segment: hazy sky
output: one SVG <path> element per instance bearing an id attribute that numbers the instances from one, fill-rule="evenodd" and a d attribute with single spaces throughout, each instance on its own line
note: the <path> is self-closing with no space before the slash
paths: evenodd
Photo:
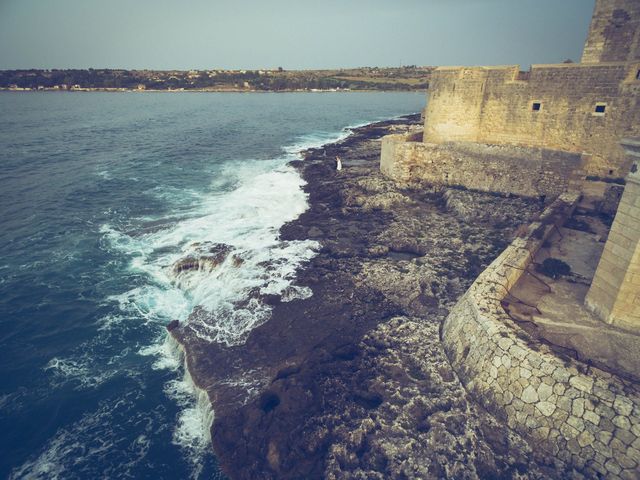
<path id="1" fill-rule="evenodd" d="M 556 63 L 568 58 L 579 61 L 595 0 L 210 0 L 0 0 L 0 69 L 27 68 L 122 68 L 179 69 L 283 67 L 287 69 L 323 68 L 357 66 L 439 65 L 472 65 Z"/>

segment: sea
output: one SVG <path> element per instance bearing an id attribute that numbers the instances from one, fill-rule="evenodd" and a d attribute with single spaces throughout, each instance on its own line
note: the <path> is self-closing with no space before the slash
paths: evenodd
<path id="1" fill-rule="evenodd" d="M 279 294 L 292 287 L 297 269 L 318 251 L 313 241 L 280 242 L 277 229 L 307 209 L 303 178 L 288 163 L 301 157 L 301 150 L 346 138 L 350 127 L 421 111 L 426 101 L 422 93 L 359 92 L 319 93 L 2 92 L 0 98 L 0 479 L 223 478 L 210 445 L 209 428 L 215 412 L 195 394 L 179 349 L 167 338 L 166 325 L 174 319 L 185 321 L 196 306 L 213 313 L 216 320 L 199 332 L 210 341 L 241 344 L 252 328 L 269 320 L 269 307 L 258 302 L 236 307 L 251 290 Z M 234 268 L 200 269 L 177 273 L 176 263 L 207 245 L 229 245 L 244 260 Z M 310 291 L 294 291 L 293 296 L 312 295 Z"/>

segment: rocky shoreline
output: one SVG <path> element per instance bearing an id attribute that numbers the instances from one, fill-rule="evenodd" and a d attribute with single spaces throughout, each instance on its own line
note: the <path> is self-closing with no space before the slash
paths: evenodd
<path id="1" fill-rule="evenodd" d="M 346 140 L 304 152 L 304 160 L 294 163 L 307 183 L 310 207 L 302 216 L 281 228 L 281 240 L 315 239 L 322 249 L 298 275 L 296 284 L 312 288 L 313 297 L 289 301 L 276 297 L 261 298 L 273 306 L 272 319 L 251 331 L 244 345 L 228 346 L 203 342 L 184 325 L 172 323 L 169 331 L 185 349 L 188 368 L 195 383 L 209 394 L 215 414 L 212 430 L 212 445 L 225 472 L 232 478 L 380 479 L 387 478 L 538 478 L 562 475 L 505 426 L 470 400 L 445 356 L 438 331 L 449 310 L 477 276 L 508 244 L 515 229 L 535 216 L 543 206 L 532 200 L 459 190 L 436 191 L 425 185 L 397 185 L 379 173 L 380 137 L 390 133 L 402 133 L 419 128 L 419 114 L 356 128 Z M 345 169 L 336 173 L 334 166 L 335 155 L 341 155 Z"/>

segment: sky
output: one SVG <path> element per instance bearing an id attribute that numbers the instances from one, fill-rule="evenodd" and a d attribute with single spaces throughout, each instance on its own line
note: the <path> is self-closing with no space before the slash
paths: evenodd
<path id="1" fill-rule="evenodd" d="M 524 68 L 537 63 L 558 63 L 568 58 L 579 62 L 595 0 L 223 0 L 0 0 L 0 69 L 37 68 L 217 69 L 250 69 L 282 67 L 286 69 L 340 68 L 361 66 L 440 65 L 492 65 L 519 64 Z"/>

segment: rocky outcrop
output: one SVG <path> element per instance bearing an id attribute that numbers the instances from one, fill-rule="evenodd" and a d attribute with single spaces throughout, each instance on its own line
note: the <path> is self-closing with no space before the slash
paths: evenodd
<path id="1" fill-rule="evenodd" d="M 203 270 L 212 270 L 225 261 L 227 257 L 232 250 L 231 246 L 225 244 L 206 243 L 202 244 L 196 244 L 190 245 L 196 253 L 187 256 L 174 263 L 172 269 L 174 274 L 178 275 L 184 272 Z"/>
<path id="2" fill-rule="evenodd" d="M 274 304 L 271 319 L 251 332 L 243 345 L 230 346 L 202 342 L 181 325 L 170 332 L 185 346 L 189 368 L 196 383 L 209 392 L 216 413 L 212 431 L 213 447 L 226 473 L 233 478 L 331 478 L 421 478 L 541 478 L 564 475 L 563 468 L 537 461 L 526 441 L 470 399 L 445 355 L 438 331 L 448 312 L 477 276 L 509 244 L 513 230 L 540 208 L 537 202 L 474 192 L 447 192 L 422 185 L 397 185 L 378 171 L 380 136 L 410 130 L 420 120 L 416 117 L 359 128 L 343 142 L 307 152 L 305 160 L 297 164 L 307 183 L 310 209 L 281 230 L 282 240 L 315 238 L 322 246 L 320 252 L 298 275 L 297 284 L 313 289 L 310 298 Z M 332 160 L 339 153 L 345 168 L 337 173 Z"/>

